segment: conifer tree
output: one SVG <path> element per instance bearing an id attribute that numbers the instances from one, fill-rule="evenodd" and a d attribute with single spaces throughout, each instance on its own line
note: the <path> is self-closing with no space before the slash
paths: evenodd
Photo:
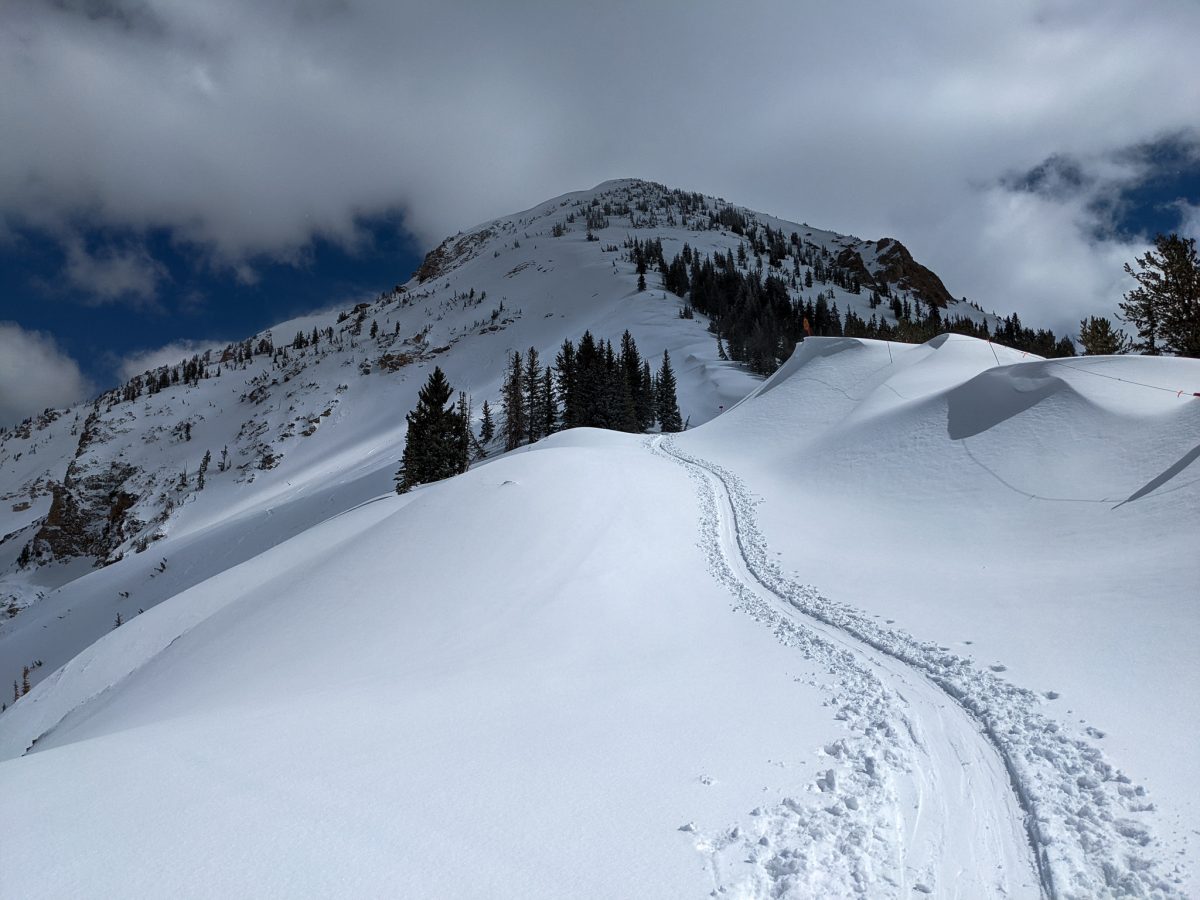
<path id="1" fill-rule="evenodd" d="M 481 409 L 481 421 L 480 440 L 481 444 L 485 446 L 491 442 L 495 435 L 495 424 L 488 401 L 485 400 Z"/>
<path id="2" fill-rule="evenodd" d="M 641 369 L 638 377 L 640 382 L 637 404 L 637 413 L 639 430 L 644 431 L 652 427 L 656 418 L 655 409 L 656 403 L 652 376 L 648 361 L 643 359 Z"/>
<path id="3" fill-rule="evenodd" d="M 682 421 L 677 401 L 675 376 L 670 364 L 669 353 L 664 349 L 662 365 L 658 374 L 656 385 L 657 397 L 657 417 L 661 425 L 661 431 L 665 433 L 674 433 L 682 430 Z"/>
<path id="4" fill-rule="evenodd" d="M 1174 234 L 1157 236 L 1154 249 L 1135 259 L 1138 271 L 1126 263 L 1124 271 L 1138 281 L 1138 287 L 1127 293 L 1120 307 L 1125 320 L 1137 328 L 1139 340 L 1134 347 L 1152 356 L 1164 351 L 1190 357 L 1200 357 L 1200 264 L 1193 239 L 1186 239 Z"/>
<path id="5" fill-rule="evenodd" d="M 1113 355 L 1127 352 L 1131 343 L 1128 337 L 1124 332 L 1114 328 L 1109 318 L 1092 316 L 1080 321 L 1079 341 L 1086 355 Z"/>
<path id="6" fill-rule="evenodd" d="M 577 427 L 604 427 L 601 423 L 601 395 L 603 390 L 604 372 L 603 352 L 589 331 L 585 331 L 580 340 L 575 357 L 575 376 L 574 380 L 575 408 L 575 419 L 572 424 Z"/>
<path id="7" fill-rule="evenodd" d="M 397 473 L 397 493 L 404 493 L 419 484 L 431 483 L 466 470 L 464 426 L 460 412 L 450 404 L 454 392 L 440 367 L 436 367 L 419 393 L 417 407 L 407 415 L 408 429 L 401 467 Z"/>
<path id="8" fill-rule="evenodd" d="M 456 412 L 458 417 L 458 438 L 457 442 L 458 460 L 458 472 L 465 472 L 469 467 L 472 446 L 475 442 L 471 426 L 472 412 L 471 403 L 465 391 L 460 391 Z"/>
<path id="9" fill-rule="evenodd" d="M 203 490 L 206 482 L 206 473 L 211 461 L 211 452 L 207 449 L 199 467 L 197 479 L 197 490 Z"/>
<path id="10" fill-rule="evenodd" d="M 505 422 L 504 428 L 505 450 L 512 450 L 520 446 L 526 432 L 524 392 L 524 383 L 525 379 L 523 359 L 519 351 L 514 351 L 502 390 L 502 403 L 504 408 Z"/>
<path id="11" fill-rule="evenodd" d="M 541 395 L 542 386 L 540 358 L 537 349 L 531 346 L 527 352 L 525 367 L 525 386 L 524 397 L 526 432 L 527 442 L 532 443 L 544 436 L 542 429 L 544 424 Z"/>
<path id="12" fill-rule="evenodd" d="M 575 347 L 570 340 L 566 338 L 556 357 L 555 364 L 555 375 L 558 391 L 558 399 L 561 405 L 561 419 L 563 428 L 572 428 L 578 425 L 577 395 L 575 391 L 576 367 Z"/>
<path id="13" fill-rule="evenodd" d="M 619 360 L 625 392 L 629 397 L 629 409 L 623 429 L 632 432 L 644 431 L 648 426 L 644 424 L 647 404 L 642 395 L 642 361 L 636 343 L 627 329 L 622 336 Z"/>
<path id="14" fill-rule="evenodd" d="M 541 428 L 543 435 L 548 435 L 557 430 L 558 416 L 558 409 L 554 392 L 553 373 L 550 366 L 546 366 L 543 373 L 539 398 L 540 402 L 540 414 L 542 421 Z"/>
<path id="15" fill-rule="evenodd" d="M 624 376 L 611 342 L 606 340 L 603 344 L 603 353 L 601 362 L 598 403 L 593 427 L 626 431 L 630 430 L 629 424 L 633 415 L 632 402 Z"/>

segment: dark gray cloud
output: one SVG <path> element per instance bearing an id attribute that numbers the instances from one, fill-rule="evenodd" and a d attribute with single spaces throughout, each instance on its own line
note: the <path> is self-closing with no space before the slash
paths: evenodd
<path id="1" fill-rule="evenodd" d="M 1002 179 L 1002 183 L 1013 190 L 1026 191 L 1043 195 L 1053 199 L 1063 199 L 1077 195 L 1087 190 L 1095 184 L 1096 176 L 1089 172 L 1080 160 L 1061 154 L 1055 154 L 1026 172 L 1010 175 Z"/>
<path id="2" fill-rule="evenodd" d="M 1200 5 L 1165 0 L 983 4 L 936 2 L 831 4 L 676 2 L 637 4 L 306 2 L 212 0 L 202 3 L 64 1 L 8 4 L 0 10 L 0 118 L 6 125 L 0 164 L 0 226 L 35 226 L 69 239 L 83 227 L 166 228 L 217 265 L 245 268 L 258 255 L 298 260 L 313 234 L 354 246 L 361 215 L 402 208 L 412 229 L 426 243 L 478 222 L 611 177 L 634 175 L 719 194 L 775 214 L 869 237 L 896 235 L 945 278 L 952 291 L 1060 328 L 1088 312 L 1110 312 L 1121 289 L 1120 262 L 1138 249 L 1137 240 L 1095 240 L 1093 196 L 1069 189 L 1077 176 L 1105 179 L 1104 171 L 1047 168 L 1057 190 L 1015 190 L 1006 174 L 1029 171 L 1046 160 L 1105 160 L 1119 169 L 1114 152 L 1193 125 L 1200 96 L 1192 65 Z M 154 268 L 127 246 L 110 264 L 113 286 L 136 300 L 154 289 Z"/>
<path id="3" fill-rule="evenodd" d="M 64 14 L 83 17 L 91 22 L 111 26 L 126 32 L 141 32 L 160 38 L 165 32 L 165 24 L 148 2 L 108 2 L 108 0 L 51 0 L 47 4 L 47 8 Z"/>

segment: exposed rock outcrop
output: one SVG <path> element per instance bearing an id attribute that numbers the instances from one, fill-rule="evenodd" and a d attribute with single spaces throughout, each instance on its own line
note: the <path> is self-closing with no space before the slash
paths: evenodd
<path id="1" fill-rule="evenodd" d="M 78 479 L 66 478 L 64 482 L 50 484 L 52 499 L 50 509 L 32 541 L 32 552 L 39 559 L 53 558 L 60 559 L 89 556 L 101 562 L 141 527 L 142 523 L 128 514 L 139 498 L 124 489 L 125 484 L 136 472 L 136 468 L 114 462 L 106 471 Z"/>
<path id="2" fill-rule="evenodd" d="M 428 253 L 414 275 L 419 283 L 424 283 L 441 275 L 460 262 L 470 258 L 477 252 L 479 247 L 494 233 L 489 227 L 480 231 L 448 239 Z"/>
<path id="3" fill-rule="evenodd" d="M 877 243 L 878 253 L 875 280 L 880 283 L 890 283 L 910 292 L 924 302 L 944 309 L 950 304 L 956 302 L 937 275 L 914 259 L 906 247 L 895 239 L 883 238 Z"/>

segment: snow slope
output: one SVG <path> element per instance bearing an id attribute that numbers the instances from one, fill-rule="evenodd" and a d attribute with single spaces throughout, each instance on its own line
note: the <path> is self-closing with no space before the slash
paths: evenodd
<path id="1" fill-rule="evenodd" d="M 709 420 L 753 390 L 760 379 L 720 357 L 705 317 L 679 318 L 686 301 L 661 289 L 654 270 L 643 292 L 626 247 L 631 240 L 659 240 L 669 261 L 687 245 L 701 254 L 735 254 L 750 244 L 743 233 L 717 226 L 713 216 L 727 213 L 798 238 L 776 273 L 813 273 L 798 257 L 815 253 L 826 270 L 845 254 L 857 254 L 863 272 L 880 270 L 880 244 L 836 234 L 644 181 L 624 179 L 565 195 L 445 239 L 409 281 L 362 303 L 294 319 L 248 339 L 189 359 L 200 375 L 193 382 L 164 367 L 72 410 L 51 410 L 0 437 L 0 684 L 18 680 L 27 666 L 34 684 L 112 628 L 119 614 L 123 621 L 278 542 L 388 489 L 403 447 L 406 414 L 434 364 L 442 367 L 454 387 L 470 393 L 477 419 L 484 400 L 499 414 L 500 384 L 507 355 L 534 347 L 549 364 L 565 338 L 577 341 L 584 331 L 617 343 L 626 329 L 654 367 L 669 350 L 677 376 L 681 412 L 693 427 Z M 818 274 L 814 288 L 790 287 L 794 300 L 821 293 L 842 310 L 891 319 L 886 305 L 872 312 L 868 292 L 855 294 Z M 242 531 L 225 525 L 242 517 L 273 517 L 273 527 Z M 982 311 L 951 298 L 946 312 L 981 320 Z M 66 519 L 54 547 L 43 525 Z M 750 249 L 745 266 L 773 269 Z M 197 474 L 207 451 L 212 458 L 202 489 Z M 32 564 L 20 565 L 21 553 L 34 549 Z M 906 297 L 898 274 L 890 290 Z"/>
<path id="2" fill-rule="evenodd" d="M 833 338 L 805 341 L 788 365 L 721 418 L 668 440 L 579 430 L 560 434 L 446 482 L 360 504 L 170 598 L 94 643 L 0 718 L 4 892 L 13 895 L 109 895 L 697 896 L 717 890 L 733 896 L 1187 896 L 1195 828 L 1195 704 L 1196 562 L 1183 551 L 1194 535 L 1200 407 L 1166 388 L 1200 378 L 1194 361 L 1099 358 L 1050 363 L 953 336 L 914 347 Z M 276 525 L 251 516 L 227 529 L 246 534 Z"/>
<path id="3" fill-rule="evenodd" d="M 869 310 L 869 296 L 823 280 L 847 254 L 901 297 L 913 267 L 899 268 L 889 282 L 880 242 L 864 241 L 757 213 L 724 201 L 624 178 L 560 197 L 445 239 L 407 282 L 353 306 L 302 316 L 244 340 L 141 375 L 128 384 L 69 410 L 50 410 L 0 436 L 0 682 L 19 681 L 26 666 L 34 684 L 123 620 L 278 542 L 387 489 L 402 449 L 406 415 L 434 364 L 443 368 L 454 387 L 470 393 L 477 421 L 484 400 L 498 413 L 500 383 L 508 354 L 535 347 L 546 365 L 564 341 L 587 332 L 616 343 L 627 329 L 654 367 L 669 350 L 676 370 L 682 415 L 695 427 L 747 395 L 759 379 L 720 357 L 705 317 L 679 318 L 686 301 L 663 290 L 654 270 L 643 292 L 627 250 L 632 241 L 659 240 L 669 261 L 687 245 L 699 253 L 735 255 L 750 245 L 744 267 L 800 276 L 790 295 L 811 301 L 817 291 L 842 310 L 890 320 L 889 309 Z M 718 214 L 797 237 L 787 261 L 756 255 L 744 232 L 717 224 Z M 291 528 L 221 531 L 232 517 L 272 515 L 290 520 Z M 950 297 L 947 313 L 981 320 L 983 312 Z M 802 286 L 815 267 L 800 263 L 800 257 L 821 261 L 813 289 Z M 212 459 L 202 488 L 197 473 L 207 452 Z M 197 377 L 189 382 L 184 363 L 194 366 Z"/>
<path id="4" fill-rule="evenodd" d="M 680 319 L 681 299 L 657 289 L 639 292 L 633 264 L 611 248 L 633 234 L 728 249 L 741 243 L 735 234 L 617 222 L 596 232 L 604 241 L 589 241 L 581 227 L 567 222 L 597 198 L 660 197 L 660 190 L 642 182 L 618 182 L 543 203 L 535 210 L 498 220 L 446 241 L 436 278 L 418 279 L 349 310 L 333 310 L 285 322 L 247 341 L 272 340 L 286 355 L 259 354 L 240 362 L 219 347 L 202 367 L 211 376 L 125 401 L 117 393 L 66 411 L 52 411 L 0 438 L 0 681 L 6 685 L 36 659 L 45 663 L 30 672 L 34 683 L 110 630 L 119 612 L 124 620 L 277 542 L 389 489 L 403 448 L 406 414 L 435 364 L 444 370 L 455 388 L 470 392 L 477 420 L 484 400 L 500 415 L 500 385 L 508 354 L 534 347 L 549 364 L 565 338 L 577 341 L 585 331 L 617 343 L 628 329 L 653 365 L 669 350 L 676 371 L 682 414 L 698 425 L 746 395 L 760 379 L 721 359 L 704 317 Z M 90 560 L 62 556 L 22 569 L 15 562 L 50 511 L 53 486 L 109 476 L 116 466 L 130 470 L 114 484 L 137 499 L 128 512 L 126 534 L 101 555 L 111 565 L 94 572 Z M 273 517 L 276 527 L 246 531 L 224 527 L 241 516 Z M 98 490 L 96 516 L 102 524 L 110 506 L 108 483 Z M 206 486 L 199 490 L 196 475 L 206 450 L 212 454 Z M 294 336 L 321 331 L 317 344 L 291 348 Z M 222 448 L 229 450 L 229 469 L 218 471 Z"/>
<path id="5" fill-rule="evenodd" d="M 26 667 L 34 684 L 125 619 L 389 488 L 403 446 L 404 418 L 434 364 L 473 399 L 476 425 L 485 400 L 498 414 L 500 382 L 509 353 L 534 347 L 548 365 L 566 338 L 577 341 L 585 331 L 617 343 L 627 329 L 653 367 L 668 349 L 677 373 L 680 409 L 692 427 L 707 421 L 753 390 L 760 379 L 720 356 L 705 317 L 680 318 L 686 300 L 663 290 L 655 270 L 642 291 L 628 250 L 632 240 L 659 240 L 668 260 L 688 246 L 700 254 L 745 254 L 747 268 L 799 276 L 790 296 L 811 301 L 818 292 L 841 310 L 892 318 L 887 306 L 869 310 L 870 290 L 857 294 L 824 278 L 849 253 L 865 271 L 888 280 L 879 242 L 864 241 L 745 210 L 727 201 L 625 178 L 559 197 L 450 237 L 432 251 L 411 280 L 350 307 L 312 314 L 186 360 L 198 377 L 188 381 L 185 365 L 159 368 L 72 410 L 51 410 L 0 436 L 0 684 L 20 680 Z M 769 227 L 796 239 L 790 259 L 759 257 L 744 233 L 716 222 L 719 214 L 745 228 Z M 980 321 L 985 313 L 951 297 L 946 312 Z M 226 525 L 243 517 L 271 518 L 272 527 L 243 531 Z M 898 299 L 913 271 L 908 265 L 887 283 Z M 816 267 L 800 263 L 801 257 L 819 262 L 813 289 L 803 286 Z M 212 457 L 202 486 L 197 475 L 206 453 Z"/>
<path id="6" fill-rule="evenodd" d="M 727 474 L 763 545 L 753 551 L 786 599 L 930 674 L 996 734 L 996 746 L 1009 755 L 1032 812 L 1055 890 L 1065 894 L 1146 893 L 1174 883 L 1174 867 L 1194 860 L 1200 813 L 1196 800 L 1200 670 L 1194 650 L 1200 615 L 1196 602 L 1200 565 L 1194 552 L 1200 473 L 1193 465 L 1200 436 L 1200 402 L 1189 395 L 1200 379 L 1200 366 L 1189 360 L 1108 357 L 1046 362 L 961 336 L 944 336 L 920 347 L 841 339 L 810 339 L 754 396 L 714 423 L 678 438 L 680 450 Z"/>
<path id="7" fill-rule="evenodd" d="M 6 894 L 317 896 L 331 893 L 418 896 L 690 896 L 709 891 L 714 876 L 684 825 L 734 821 L 755 803 L 776 800 L 811 780 L 812 734 L 836 731 L 831 712 L 821 706 L 815 667 L 747 618 L 730 614 L 727 596 L 708 576 L 695 540 L 695 506 L 688 478 L 629 438 L 596 433 L 505 459 L 406 498 L 387 497 L 310 531 L 155 608 L 108 635 L 12 709 L 3 722 L 6 756 L 24 750 L 22 734 L 48 729 L 31 754 L 0 765 L 5 824 L 28 823 L 0 847 Z"/>

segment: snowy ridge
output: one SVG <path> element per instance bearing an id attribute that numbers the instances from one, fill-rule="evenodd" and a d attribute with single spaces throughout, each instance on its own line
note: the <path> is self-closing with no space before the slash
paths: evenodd
<path id="1" fill-rule="evenodd" d="M 226 544 L 275 528 L 256 556 L 207 577 L 97 641 L 0 718 L 0 788 L 15 824 L 0 859 L 15 888 L 150 896 L 203 884 L 213 894 L 400 893 L 447 896 L 484 889 L 495 896 L 736 894 L 748 896 L 1187 896 L 1186 840 L 1163 838 L 1187 799 L 1143 791 L 1096 743 L 1137 759 L 1119 735 L 1073 726 L 1057 700 L 991 665 L 914 634 L 941 635 L 957 607 L 986 624 L 988 605 L 954 593 L 962 576 L 986 600 L 975 566 L 1011 556 L 1015 528 L 1064 541 L 1077 529 L 1107 557 L 1131 519 L 1154 540 L 1182 531 L 1195 497 L 1177 446 L 1196 423 L 1170 392 L 1149 406 L 1139 392 L 1192 375 L 1175 361 L 1082 360 L 1050 377 L 1051 366 L 975 342 L 953 338 L 914 348 L 851 340 L 808 340 L 785 369 L 725 415 L 647 451 L 645 439 L 584 429 L 566 432 L 404 497 L 372 495 L 364 478 L 175 537 L 198 543 L 154 579 L 155 584 Z M 841 544 L 839 497 L 863 520 L 855 485 L 878 501 L 867 520 L 888 522 L 890 495 L 913 531 L 946 519 L 939 502 L 961 511 L 961 528 L 980 529 L 961 498 L 974 498 L 997 529 L 971 558 L 827 551 L 822 534 Z M 879 559 L 889 570 L 877 583 L 938 612 L 920 631 L 882 620 L 879 596 L 838 579 Z M 1086 485 L 1027 457 L 1055 459 L 1068 439 L 1097 499 L 1141 497 L 1121 505 L 1028 499 L 1082 493 Z M 1089 439 L 1111 445 L 1113 430 L 1082 427 L 1115 415 L 1139 420 L 1115 460 L 1093 455 Z M 1158 585 L 1167 612 L 1192 571 L 1171 546 Z M 1040 596 L 1022 567 L 997 580 L 995 588 Z M 470 845 L 477 863 L 468 874 L 443 863 L 448 849 Z M 1056 590 L 1061 605 L 1087 573 L 1071 565 Z M 1155 733 L 1164 746 L 1188 729 L 1183 718 Z M 982 635 L 1000 653 L 1011 629 Z M 1046 627 L 1015 632 L 1035 647 Z M 916 595 L 902 577 L 913 568 L 921 575 Z M 1099 574 L 1126 593 L 1118 570 Z M 945 498 L 928 491 L 931 470 Z"/>

